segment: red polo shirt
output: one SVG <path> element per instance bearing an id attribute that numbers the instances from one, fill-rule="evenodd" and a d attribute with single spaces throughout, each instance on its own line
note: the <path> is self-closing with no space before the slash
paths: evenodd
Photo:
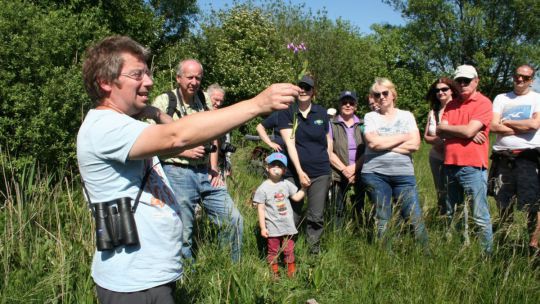
<path id="1" fill-rule="evenodd" d="M 442 118 L 442 120 L 447 120 L 449 125 L 467 125 L 472 120 L 480 121 L 483 125 L 482 130 L 488 139 L 482 144 L 476 144 L 471 139 L 467 139 L 454 137 L 445 140 L 445 165 L 470 166 L 484 168 L 488 168 L 489 138 L 489 129 L 492 118 L 492 104 L 490 100 L 479 92 L 475 92 L 466 100 L 462 102 L 452 100 L 445 108 Z"/>

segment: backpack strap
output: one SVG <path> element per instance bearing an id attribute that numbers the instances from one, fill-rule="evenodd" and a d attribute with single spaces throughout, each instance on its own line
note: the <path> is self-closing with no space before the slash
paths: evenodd
<path id="1" fill-rule="evenodd" d="M 201 103 L 202 106 L 204 111 L 209 111 L 209 109 L 207 105 L 205 96 L 202 90 L 198 90 L 197 93 L 198 98 Z"/>
<path id="2" fill-rule="evenodd" d="M 166 93 L 168 97 L 169 102 L 166 111 L 167 114 L 172 117 L 176 111 L 176 107 L 178 102 L 177 99 L 177 98 L 173 91 L 167 91 Z"/>
<path id="3" fill-rule="evenodd" d="M 179 104 L 177 96 L 175 95 L 173 91 L 167 91 L 166 93 L 168 97 L 169 102 L 166 111 L 167 114 L 172 117 L 175 112 L 179 116 L 177 117 L 182 117 L 186 115 L 187 114 L 182 102 L 181 100 L 180 103 L 181 111 L 178 111 L 177 106 Z M 198 98 L 204 111 L 209 111 L 209 109 L 206 103 L 206 99 L 204 94 L 202 90 L 198 90 L 197 93 Z M 178 96 L 182 96 L 178 88 L 176 89 Z"/>

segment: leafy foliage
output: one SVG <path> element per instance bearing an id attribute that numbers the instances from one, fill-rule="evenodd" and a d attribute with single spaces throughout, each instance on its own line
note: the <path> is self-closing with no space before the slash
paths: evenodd
<path id="1" fill-rule="evenodd" d="M 385 0 L 401 11 L 409 22 L 403 27 L 374 25 L 374 34 L 365 35 L 345 20 L 330 20 L 324 10 L 313 12 L 303 4 L 267 0 L 235 2 L 232 7 L 201 16 L 194 0 L 110 0 L 70 0 L 14 1 L 0 0 L 0 37 L 4 43 L 0 51 L 0 129 L 0 147 L 3 154 L 9 154 L 17 160 L 10 163 L 16 167 L 37 161 L 50 166 L 75 164 L 75 138 L 78 127 L 90 104 L 81 84 L 80 69 L 84 49 L 93 42 L 110 34 L 128 35 L 153 49 L 152 68 L 154 72 L 154 96 L 175 86 L 175 67 L 181 59 L 189 57 L 200 59 L 205 69 L 203 88 L 216 81 L 225 88 L 227 105 L 250 98 L 271 83 L 296 80 L 297 63 L 285 47 L 289 42 L 304 43 L 308 49 L 304 54 L 309 63 L 309 69 L 317 81 L 316 102 L 326 107 L 336 107 L 338 93 L 343 90 L 353 90 L 364 98 L 375 77 L 387 77 L 396 83 L 399 95 L 398 108 L 413 111 L 421 128 L 424 123 L 428 105 L 423 98 L 429 84 L 438 76 L 448 75 L 460 63 L 472 63 L 479 69 L 482 91 L 491 97 L 509 88 L 508 79 L 515 65 L 528 62 L 536 66 L 540 59 L 540 28 L 532 25 L 540 23 L 540 2 L 532 0 L 493 1 L 471 0 Z M 234 133 L 253 133 L 256 120 Z M 188 27 L 196 17 L 201 21 L 196 29 Z"/>
<path id="2" fill-rule="evenodd" d="M 217 12 L 209 24 L 202 27 L 202 32 L 200 53 L 202 62 L 207 66 L 206 76 L 209 82 L 219 82 L 227 91 L 227 95 L 233 100 L 243 99 L 253 96 L 272 83 L 283 81 L 291 81 L 287 78 L 290 73 L 289 62 L 287 56 L 286 46 L 277 33 L 275 26 L 269 19 L 268 15 L 261 10 L 256 8 L 252 9 L 245 5 L 239 5 L 228 11 Z"/>
<path id="3" fill-rule="evenodd" d="M 482 89 L 488 96 L 493 97 L 500 92 L 510 90 L 510 76 L 516 66 L 527 62 L 537 67 L 540 60 L 540 28 L 532 25 L 540 24 L 540 2 L 535 0 L 486 1 L 482 0 L 387 0 L 383 2 L 392 3 L 396 9 L 400 10 L 405 18 L 410 20 L 404 28 L 403 32 L 408 42 L 407 48 L 415 50 L 423 58 L 427 58 L 429 64 L 428 69 L 439 74 L 448 74 L 457 66 L 463 64 L 472 64 L 477 68 L 481 79 L 480 85 Z"/>
<path id="4" fill-rule="evenodd" d="M 3 9 L 0 13 L 0 38 L 4 44 L 0 51 L 0 101 L 0 147 L 1 153 L 10 154 L 15 160 L 9 164 L 18 168 L 36 161 L 49 166 L 67 165 L 71 166 L 75 164 L 75 143 L 76 133 L 85 114 L 91 105 L 82 85 L 81 78 L 81 58 L 87 46 L 99 39 L 112 34 L 130 35 L 143 44 L 157 47 L 170 32 L 167 27 L 179 23 L 185 24 L 193 11 L 194 1 L 156 1 L 152 4 L 159 6 L 159 13 L 154 13 L 153 7 L 146 1 L 113 0 L 109 1 L 85 0 L 60 1 L 48 0 L 42 1 L 0 0 Z M 178 8 L 182 2 L 187 11 L 175 11 L 176 19 L 172 19 L 166 24 L 161 14 L 171 7 Z M 185 19 L 180 18 L 185 13 Z"/>
<path id="5" fill-rule="evenodd" d="M 0 13 L 0 32 L 5 46 L 0 49 L 0 62 L 3 72 L 0 76 L 0 128 L 4 131 L 0 132 L 0 144 L 6 147 L 4 153 L 8 152 L 18 158 L 19 165 L 33 162 L 36 158 L 49 165 L 65 164 L 74 161 L 74 135 L 80 123 L 87 99 L 82 88 L 79 63 L 81 55 L 89 40 L 93 40 L 108 33 L 97 21 L 99 14 L 99 10 L 91 9 L 80 15 L 73 15 L 68 8 L 46 10 L 39 6 L 17 1 L 6 1 L 2 0 L 0 4 L 4 8 Z"/>

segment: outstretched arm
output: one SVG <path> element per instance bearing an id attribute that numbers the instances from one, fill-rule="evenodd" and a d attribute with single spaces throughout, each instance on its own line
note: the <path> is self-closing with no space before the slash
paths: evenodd
<path id="1" fill-rule="evenodd" d="M 291 84 L 274 84 L 252 99 L 237 103 L 231 106 L 208 112 L 201 112 L 186 116 L 169 124 L 152 125 L 146 128 L 136 140 L 129 154 L 129 159 L 144 159 L 156 155 L 167 155 L 176 154 L 188 148 L 194 147 L 217 137 L 259 115 L 273 111 L 285 109 L 293 102 L 299 91 L 298 87 Z"/>

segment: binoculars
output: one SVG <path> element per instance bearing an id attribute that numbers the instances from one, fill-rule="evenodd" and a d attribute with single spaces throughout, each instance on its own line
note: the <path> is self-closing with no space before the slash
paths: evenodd
<path id="1" fill-rule="evenodd" d="M 139 241 L 137 229 L 131 205 L 131 198 L 127 197 L 128 198 L 121 198 L 111 202 L 99 203 L 93 204 L 94 212 L 94 216 L 96 223 L 96 246 L 98 251 L 104 251 L 111 250 L 122 245 L 138 245 Z"/>

